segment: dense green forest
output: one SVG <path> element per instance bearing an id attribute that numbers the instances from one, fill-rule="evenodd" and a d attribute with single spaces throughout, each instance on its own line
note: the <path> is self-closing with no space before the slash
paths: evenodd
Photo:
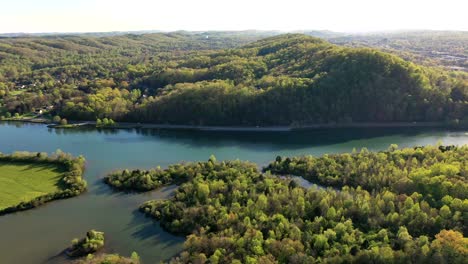
<path id="1" fill-rule="evenodd" d="M 195 34 L 173 33 L 113 36 L 109 37 L 79 36 L 6 38 L 0 40 L 0 96 L 5 117 L 41 109 L 69 120 L 92 120 L 107 118 L 120 122 L 124 121 L 198 125 L 297 125 L 364 122 L 431 121 L 456 123 L 467 123 L 468 78 L 466 73 L 419 66 L 393 55 L 368 48 L 353 48 L 334 45 L 320 39 L 299 34 L 289 34 L 263 38 L 261 34 L 203 33 Z"/>
<path id="2" fill-rule="evenodd" d="M 43 37 L 25 36 L 11 38 L 7 37 L 0 37 L 0 98 L 3 104 L 3 108 L 11 113 L 25 113 L 49 106 L 54 106 L 56 112 L 60 112 L 66 102 L 87 102 L 87 105 L 96 99 L 116 99 L 110 110 L 102 112 L 103 102 L 97 102 L 92 106 L 88 106 L 99 116 L 105 117 L 111 112 L 121 115 L 117 108 L 121 99 L 124 107 L 142 100 L 148 94 L 146 89 L 151 88 L 146 80 L 150 76 L 175 63 L 174 59 L 189 54 L 197 54 L 203 51 L 209 52 L 222 48 L 230 48 L 254 41 L 272 34 L 266 33 L 245 32 L 241 33 L 231 32 L 187 33 L 162 33 L 141 35 L 133 34 L 113 36 L 73 35 L 41 36 Z M 113 98 L 102 98 L 103 88 L 113 88 L 120 96 Z"/>
<path id="3" fill-rule="evenodd" d="M 279 157 L 263 170 L 282 175 L 301 175 L 306 179 L 319 184 L 341 188 L 346 185 L 355 188 L 359 187 L 366 190 L 380 192 L 387 190 L 397 193 L 403 193 L 410 195 L 415 192 L 422 194 L 421 198 L 431 205 L 439 207 L 445 204 L 443 200 L 451 201 L 455 199 L 468 200 L 468 169 L 467 165 L 468 151 L 466 147 L 458 148 L 453 146 L 436 148 L 432 147 L 418 147 L 411 149 L 396 150 L 396 146 L 391 146 L 389 152 L 370 152 L 364 149 L 358 153 L 325 155 L 318 158 L 311 156 L 284 158 Z"/>
<path id="4" fill-rule="evenodd" d="M 171 263 L 464 263 L 468 257 L 468 243 L 466 221 L 468 211 L 467 186 L 467 175 L 468 146 L 454 147 L 432 146 L 401 149 L 392 144 L 386 152 L 370 152 L 365 149 L 344 154 L 326 155 L 316 158 L 311 156 L 287 158 L 279 157 L 260 172 L 256 164 L 238 161 L 217 161 L 213 156 L 206 162 L 171 165 L 166 169 L 123 171 L 111 173 L 106 181 L 111 185 L 121 189 L 138 191 L 155 189 L 166 184 L 179 184 L 172 199 L 148 201 L 140 207 L 141 211 L 158 220 L 163 228 L 174 234 L 187 235 L 185 250 Z M 300 176 L 320 185 L 304 189 L 290 174 Z"/>

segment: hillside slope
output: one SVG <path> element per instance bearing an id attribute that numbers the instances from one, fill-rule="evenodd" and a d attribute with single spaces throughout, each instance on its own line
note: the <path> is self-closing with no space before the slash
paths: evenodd
<path id="1" fill-rule="evenodd" d="M 445 121 L 455 123 L 466 122 L 468 94 L 468 75 L 462 72 L 446 72 L 439 69 L 420 66 L 394 55 L 367 48 L 353 48 L 334 45 L 320 39 L 299 34 L 280 35 L 257 40 L 263 35 L 249 32 L 236 34 L 232 33 L 191 34 L 179 33 L 113 36 L 109 37 L 77 36 L 18 38 L 0 39 L 0 101 L 3 109 L 11 114 L 28 112 L 47 105 L 55 106 L 52 113 L 74 120 L 92 120 L 105 117 L 120 121 L 197 125 L 244 125 L 248 126 L 283 125 L 299 125 L 362 122 Z"/>
<path id="2" fill-rule="evenodd" d="M 319 39 L 298 35 L 283 35 L 264 39 L 241 48 L 219 52 L 208 57 L 196 57 L 165 70 L 161 76 L 170 73 L 172 77 L 168 83 L 158 82 L 169 85 L 158 91 L 157 97 L 137 108 L 136 114 L 132 119 L 140 117 L 141 121 L 164 123 L 207 125 L 276 125 L 309 124 L 341 122 L 446 121 L 466 117 L 467 79 L 463 76 L 448 76 L 446 73 L 418 66 L 399 57 L 371 49 L 339 47 Z M 191 72 L 189 79 L 184 73 Z M 204 63 L 193 63 L 202 59 Z"/>

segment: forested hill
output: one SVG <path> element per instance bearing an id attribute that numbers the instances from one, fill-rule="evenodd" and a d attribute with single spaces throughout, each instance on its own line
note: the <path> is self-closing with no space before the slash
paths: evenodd
<path id="1" fill-rule="evenodd" d="M 353 48 L 337 46 L 320 39 L 298 34 L 281 35 L 267 38 L 236 48 L 231 47 L 259 38 L 255 33 L 249 36 L 219 35 L 217 42 L 207 42 L 210 36 L 193 36 L 181 34 L 178 40 L 164 41 L 174 36 L 164 35 L 119 36 L 102 38 L 74 37 L 73 45 L 84 45 L 87 49 L 75 49 L 69 46 L 62 46 L 63 39 L 38 38 L 48 42 L 47 46 L 57 46 L 54 52 L 40 52 L 45 44 L 34 41 L 24 41 L 37 55 L 21 54 L 22 49 L 17 46 L 6 48 L 6 44 L 17 39 L 0 40 L 0 91 L 5 109 L 11 112 L 26 112 L 46 104 L 53 104 L 57 113 L 70 119 L 92 120 L 105 117 L 120 121 L 132 121 L 177 124 L 208 125 L 296 125 L 360 122 L 432 121 L 464 122 L 468 112 L 468 79 L 466 73 L 446 72 L 433 68 L 419 66 L 393 55 L 366 48 Z M 28 80 L 27 87 L 20 91 L 14 89 Z M 110 42 L 114 43 L 112 49 L 105 48 Z M 233 39 L 237 39 L 237 43 L 229 43 Z M 86 41 L 98 44 L 82 44 Z"/>
<path id="2" fill-rule="evenodd" d="M 310 124 L 336 122 L 348 122 L 439 121 L 461 119 L 466 113 L 467 80 L 460 77 L 455 78 L 443 72 L 421 67 L 392 55 L 369 49 L 339 47 L 319 39 L 300 35 L 283 35 L 264 39 L 241 48 L 219 52 L 210 56 L 196 57 L 183 61 L 176 67 L 167 69 L 155 80 L 156 86 L 169 85 L 158 91 L 157 97 L 138 107 L 134 119 L 139 118 L 144 121 L 207 125 L 273 125 Z"/>

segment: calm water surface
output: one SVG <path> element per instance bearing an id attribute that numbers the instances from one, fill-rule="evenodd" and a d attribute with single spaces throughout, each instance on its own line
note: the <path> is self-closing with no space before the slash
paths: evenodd
<path id="1" fill-rule="evenodd" d="M 468 134 L 464 131 L 433 130 L 429 129 L 343 129 L 291 132 L 206 132 L 150 130 L 118 130 L 114 131 L 82 130 L 63 130 L 49 129 L 41 124 L 0 123 L 0 152 L 8 153 L 18 150 L 52 152 L 58 149 L 77 155 L 85 155 L 87 162 L 85 174 L 89 189 L 86 193 L 74 198 L 51 202 L 37 209 L 0 216 L 0 263 L 30 264 L 43 263 L 62 263 L 64 258 L 60 254 L 74 237 L 81 237 L 90 229 L 103 230 L 106 234 L 106 251 L 129 256 L 133 250 L 138 252 L 144 264 L 156 263 L 176 255 L 182 248 L 184 238 L 174 236 L 162 230 L 157 223 L 135 211 L 142 202 L 152 199 L 161 199 L 169 197 L 176 187 L 166 187 L 161 190 L 143 194 L 127 194 L 115 193 L 102 183 L 102 178 L 109 171 L 125 168 L 150 168 L 159 165 L 164 166 L 182 161 L 193 161 L 206 160 L 213 153 L 218 160 L 229 159 L 249 160 L 264 165 L 279 155 L 295 155 L 308 154 L 319 155 L 327 153 L 349 152 L 354 148 L 366 147 L 371 150 L 383 150 L 393 143 L 401 147 L 441 143 L 446 144 L 468 144 Z"/>

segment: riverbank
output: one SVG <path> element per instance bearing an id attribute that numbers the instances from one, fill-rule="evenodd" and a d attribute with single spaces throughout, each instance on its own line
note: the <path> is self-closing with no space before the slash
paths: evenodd
<path id="1" fill-rule="evenodd" d="M 179 130 L 211 131 L 230 132 L 285 132 L 305 130 L 353 128 L 464 128 L 461 126 L 451 126 L 444 122 L 403 122 L 381 123 L 372 122 L 337 124 L 319 124 L 299 126 L 207 126 L 185 125 L 158 124 L 121 122 L 117 123 L 113 126 L 106 126 L 96 127 L 96 122 L 92 121 L 85 121 L 87 122 L 75 123 L 70 124 L 65 127 L 58 125 L 50 125 L 47 127 L 56 128 L 68 128 L 89 127 L 103 129 L 156 129 Z"/>
<path id="2" fill-rule="evenodd" d="M 15 122 L 33 123 L 37 123 L 48 124 L 52 123 L 52 121 L 48 119 L 44 118 L 4 118 L 0 120 L 2 121 Z"/>
<path id="3" fill-rule="evenodd" d="M 346 123 L 316 124 L 298 126 L 207 126 L 185 125 L 158 124 L 146 123 L 119 122 L 112 126 L 104 126 L 96 127 L 96 121 L 70 121 L 68 125 L 51 124 L 51 121 L 46 119 L 39 119 L 24 119 L 20 120 L 16 119 L 5 119 L 2 121 L 7 121 L 33 123 L 40 123 L 47 124 L 49 128 L 65 128 L 69 129 L 78 128 L 120 129 L 157 129 L 180 130 L 214 131 L 237 132 L 283 132 L 303 130 L 328 129 L 339 128 L 410 128 L 414 127 L 441 128 L 464 128 L 461 126 L 451 126 L 444 122 L 398 122 L 380 123 L 376 122 Z"/>

